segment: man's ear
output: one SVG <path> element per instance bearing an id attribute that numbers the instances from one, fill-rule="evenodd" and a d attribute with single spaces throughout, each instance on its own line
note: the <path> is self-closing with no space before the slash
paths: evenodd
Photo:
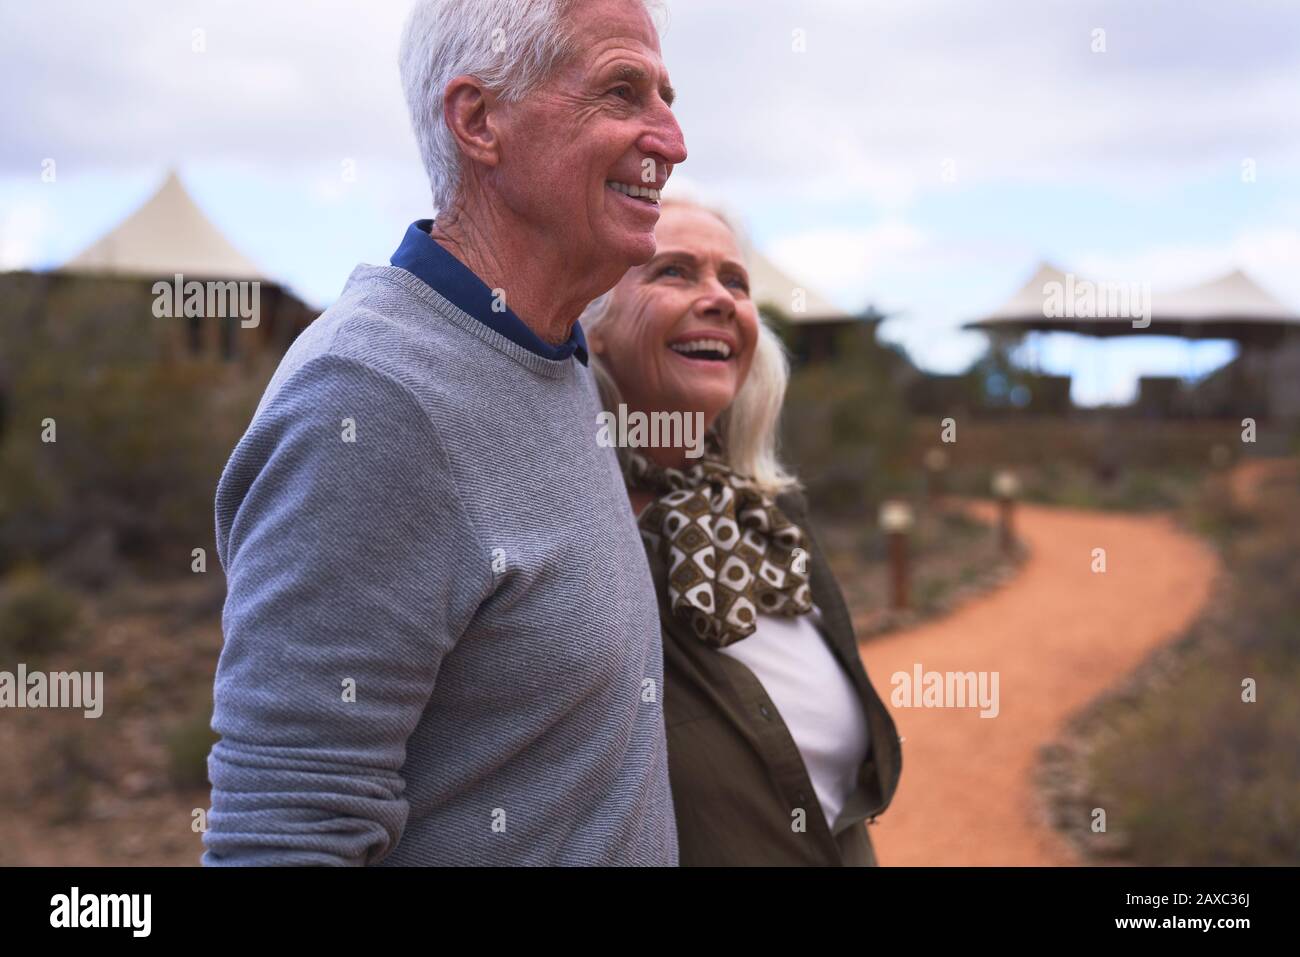
<path id="1" fill-rule="evenodd" d="M 495 127 L 493 111 L 498 107 L 498 100 L 495 94 L 484 88 L 480 81 L 473 76 L 463 75 L 450 80 L 444 92 L 443 101 L 444 120 L 463 154 L 472 161 L 494 168 L 500 161 L 499 149 L 500 144 Z"/>

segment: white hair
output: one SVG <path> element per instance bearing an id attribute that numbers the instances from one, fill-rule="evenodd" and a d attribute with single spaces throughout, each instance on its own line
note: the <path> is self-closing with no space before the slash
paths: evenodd
<path id="1" fill-rule="evenodd" d="M 507 102 L 516 102 L 547 79 L 558 64 L 573 52 L 572 25 L 565 15 L 576 0 L 417 0 L 406 22 L 400 44 L 400 75 L 416 139 L 430 184 L 435 210 L 452 206 L 460 186 L 461 159 L 457 144 L 444 119 L 443 98 L 447 86 L 456 76 L 472 75 Z M 662 14 L 662 0 L 641 0 L 654 18 Z"/>
<path id="2" fill-rule="evenodd" d="M 759 313 L 758 336 L 750 369 L 741 389 L 728 407 L 720 413 L 713 427 L 721 445 L 724 459 L 735 472 L 751 479 L 766 494 L 773 496 L 801 487 L 798 479 L 784 468 L 777 454 L 778 425 L 789 378 L 789 355 L 781 341 Z M 578 320 L 585 331 L 590 332 L 606 321 L 618 321 L 612 306 L 615 291 L 611 290 L 589 304 Z M 606 410 L 615 411 L 622 400 L 610 371 L 597 354 L 590 352 L 590 361 Z M 716 216 L 736 235 L 740 246 L 746 248 L 735 225 L 720 211 L 697 202 L 665 199 L 662 208 L 683 207 L 697 208 Z"/>

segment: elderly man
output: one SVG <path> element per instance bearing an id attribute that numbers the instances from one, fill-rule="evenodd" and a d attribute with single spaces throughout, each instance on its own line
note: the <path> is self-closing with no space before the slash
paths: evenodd
<path id="1" fill-rule="evenodd" d="M 216 496 L 217 547 L 229 581 L 212 727 L 223 736 L 208 757 L 213 796 L 202 863 L 209 865 L 674 864 L 678 858 L 661 708 L 662 658 L 655 592 L 614 454 L 594 441 L 598 399 L 577 317 L 585 304 L 653 254 L 659 189 L 686 154 L 654 25 L 643 0 L 421 0 L 412 12 L 402 43 L 401 73 L 438 216 L 411 225 L 388 267 L 357 266 L 339 298 L 290 348 L 221 477 Z"/>

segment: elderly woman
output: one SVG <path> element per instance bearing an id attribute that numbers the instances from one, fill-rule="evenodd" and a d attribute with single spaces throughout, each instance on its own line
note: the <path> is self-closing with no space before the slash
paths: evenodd
<path id="1" fill-rule="evenodd" d="M 865 824 L 890 804 L 902 766 L 896 727 L 864 671 L 843 597 L 809 527 L 804 496 L 775 456 L 776 427 L 788 375 L 782 346 L 757 315 L 736 233 L 722 215 L 696 205 L 666 201 L 656 228 L 657 253 L 647 264 L 631 269 L 613 290 L 591 304 L 582 318 L 607 409 L 700 415 L 708 432 L 707 454 L 691 459 L 688 448 L 621 448 L 619 454 L 659 595 L 665 663 L 664 712 L 681 863 L 685 865 L 874 865 L 876 861 Z"/>

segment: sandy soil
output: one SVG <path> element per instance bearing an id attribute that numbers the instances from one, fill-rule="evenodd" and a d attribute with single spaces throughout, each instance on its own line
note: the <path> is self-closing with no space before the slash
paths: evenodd
<path id="1" fill-rule="evenodd" d="M 1017 508 L 1016 530 L 1032 553 L 1017 576 L 998 590 L 968 602 L 950 616 L 864 644 L 862 660 L 903 735 L 903 771 L 894 801 L 871 829 L 881 865 L 1014 866 L 1071 865 L 1079 862 L 1067 844 L 1048 826 L 1031 779 L 1039 748 L 1051 742 L 1069 715 L 1134 668 L 1154 648 L 1177 637 L 1195 619 L 1208 598 L 1219 563 L 1211 548 L 1164 516 L 1113 514 L 1022 504 Z M 998 716 L 982 719 L 978 709 L 894 707 L 891 676 L 900 671 L 910 674 L 918 662 L 925 671 L 998 672 Z M 963 506 L 992 519 L 992 503 L 967 501 Z M 1106 571 L 1093 572 L 1093 549 L 1105 549 Z"/>

